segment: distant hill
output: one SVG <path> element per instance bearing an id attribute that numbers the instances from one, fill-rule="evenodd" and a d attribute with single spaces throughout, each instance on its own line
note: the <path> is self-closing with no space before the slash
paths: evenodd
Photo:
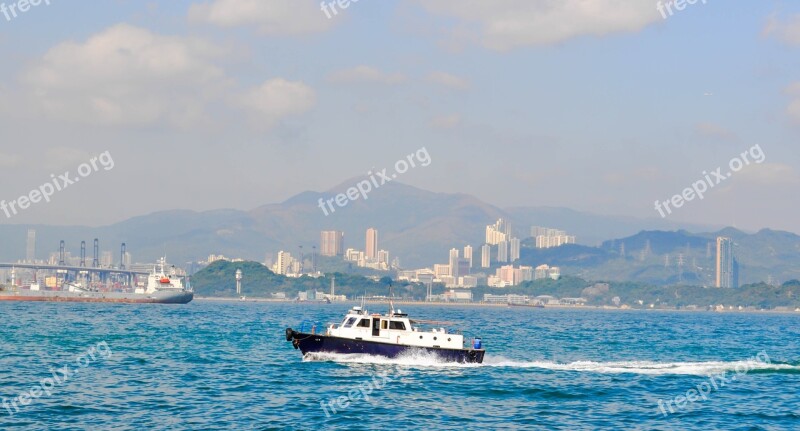
<path id="1" fill-rule="evenodd" d="M 306 254 L 319 244 L 319 230 L 335 229 L 345 231 L 345 247 L 365 249 L 365 231 L 369 226 L 378 228 L 380 247 L 389 250 L 392 257 L 399 257 L 403 267 L 411 268 L 446 262 L 449 249 L 471 244 L 476 251 L 484 242 L 485 226 L 502 217 L 511 221 L 515 236 L 528 238 L 531 225 L 541 225 L 563 229 L 577 235 L 579 244 L 598 245 L 606 239 L 630 235 L 644 229 L 673 229 L 681 227 L 699 231 L 706 227 L 686 225 L 681 226 L 659 219 L 639 219 L 591 214 L 568 209 L 543 207 L 502 209 L 465 194 L 436 193 L 395 182 L 387 184 L 371 193 L 368 200 L 356 200 L 326 217 L 318 206 L 319 198 L 327 199 L 355 184 L 359 178 L 353 178 L 325 192 L 303 192 L 281 203 L 265 205 L 249 211 L 227 209 L 201 212 L 179 210 L 158 212 L 103 227 L 0 225 L 0 261 L 15 261 L 24 257 L 27 228 L 37 229 L 37 258 L 44 259 L 57 250 L 59 240 L 66 240 L 67 251 L 77 257 L 81 240 L 87 241 L 87 254 L 91 260 L 93 238 L 99 238 L 101 249 L 111 251 L 115 262 L 119 261 L 119 244 L 125 241 L 136 262 L 151 262 L 165 254 L 170 261 L 182 266 L 191 261 L 203 260 L 213 253 L 263 262 L 266 255 L 285 250 L 298 254 L 298 245 L 303 245 Z"/>
<path id="2" fill-rule="evenodd" d="M 683 230 L 674 232 L 654 231 L 643 231 L 635 235 L 604 242 L 600 248 L 606 253 L 606 260 L 600 265 L 577 265 L 576 273 L 594 279 L 603 279 L 640 281 L 658 284 L 682 284 L 713 285 L 715 277 L 716 239 L 719 235 L 734 239 L 736 258 L 740 265 L 740 284 L 758 283 L 772 279 L 773 284 L 800 278 L 800 236 L 791 233 L 764 229 L 754 234 L 750 234 L 731 228 L 726 228 L 719 231 L 693 234 Z"/>

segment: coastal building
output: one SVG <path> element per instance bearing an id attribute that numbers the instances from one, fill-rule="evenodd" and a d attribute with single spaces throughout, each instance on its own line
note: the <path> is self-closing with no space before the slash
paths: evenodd
<path id="1" fill-rule="evenodd" d="M 470 274 L 471 270 L 469 262 L 469 260 L 464 258 L 459 258 L 457 261 L 457 265 L 459 277 L 462 277 Z"/>
<path id="2" fill-rule="evenodd" d="M 459 249 L 454 248 L 449 251 L 449 261 L 450 273 L 449 275 L 457 279 L 459 276 L 458 269 Z"/>
<path id="3" fill-rule="evenodd" d="M 521 266 L 518 268 L 514 269 L 513 282 L 514 285 L 518 285 L 524 282 L 531 281 L 533 280 L 533 268 L 529 266 Z"/>
<path id="4" fill-rule="evenodd" d="M 531 229 L 531 237 L 535 239 L 535 248 L 547 248 L 558 247 L 567 244 L 576 244 L 576 236 L 567 235 L 566 231 L 538 226 L 533 226 Z"/>
<path id="5" fill-rule="evenodd" d="M 501 288 L 511 286 L 511 282 L 508 282 L 501 280 L 501 278 L 496 275 L 490 275 L 487 279 L 487 285 L 490 287 L 497 287 Z"/>
<path id="6" fill-rule="evenodd" d="M 459 285 L 465 288 L 473 288 L 478 286 L 479 282 L 479 278 L 476 276 L 467 275 L 459 278 Z"/>
<path id="7" fill-rule="evenodd" d="M 450 274 L 450 265 L 438 264 L 434 264 L 433 271 L 435 276 L 440 279 L 443 277 L 451 275 Z"/>
<path id="8" fill-rule="evenodd" d="M 468 245 L 464 247 L 463 253 L 463 257 L 468 260 L 469 264 L 469 267 L 472 268 L 473 266 L 473 248 L 470 246 L 472 245 Z"/>
<path id="9" fill-rule="evenodd" d="M 491 246 L 488 244 L 486 244 L 481 247 L 481 267 L 484 268 L 489 268 L 491 265 Z"/>
<path id="10" fill-rule="evenodd" d="M 505 241 L 500 241 L 497 245 L 498 249 L 497 258 L 497 262 L 504 263 L 509 262 L 509 257 L 508 252 L 509 246 L 508 242 L 504 240 Z"/>
<path id="11" fill-rule="evenodd" d="M 486 243 L 492 245 L 496 245 L 502 241 L 506 241 L 510 237 L 511 229 L 510 224 L 501 218 L 494 224 L 486 226 Z"/>
<path id="12" fill-rule="evenodd" d="M 389 265 L 389 252 L 385 250 L 379 250 L 378 255 L 378 263 L 382 268 L 387 269 L 388 269 Z"/>
<path id="13" fill-rule="evenodd" d="M 226 261 L 230 260 L 223 255 L 210 254 L 207 260 L 207 264 L 211 264 L 218 261 Z"/>
<path id="14" fill-rule="evenodd" d="M 496 270 L 496 275 L 500 280 L 509 285 L 514 286 L 514 269 L 512 265 L 506 265 Z"/>
<path id="15" fill-rule="evenodd" d="M 716 279 L 715 286 L 719 288 L 734 288 L 738 287 L 738 271 L 737 264 L 734 253 L 734 246 L 732 238 L 722 237 L 717 237 L 716 262 Z"/>
<path id="16" fill-rule="evenodd" d="M 521 243 L 518 238 L 511 238 L 509 242 L 510 250 L 510 261 L 513 262 L 520 258 L 520 253 Z"/>
<path id="17" fill-rule="evenodd" d="M 343 237 L 344 233 L 341 231 L 332 230 L 330 231 L 322 231 L 320 237 L 320 254 L 323 256 L 340 256 L 344 255 L 344 244 Z"/>
<path id="18" fill-rule="evenodd" d="M 366 251 L 365 255 L 367 259 L 377 259 L 378 247 L 378 230 L 374 228 L 369 228 L 366 232 Z"/>
<path id="19" fill-rule="evenodd" d="M 293 267 L 294 260 L 289 252 L 280 251 L 274 264 L 272 269 L 274 273 L 282 275 L 286 275 L 292 271 Z"/>
<path id="20" fill-rule="evenodd" d="M 450 302 L 472 302 L 473 298 L 473 294 L 471 290 L 464 290 L 452 289 L 442 294 L 443 300 Z"/>

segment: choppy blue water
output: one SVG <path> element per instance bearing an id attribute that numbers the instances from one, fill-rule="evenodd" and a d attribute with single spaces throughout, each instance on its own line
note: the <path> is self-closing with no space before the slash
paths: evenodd
<path id="1" fill-rule="evenodd" d="M 456 321 L 467 336 L 480 335 L 488 351 L 484 365 L 444 365 L 429 357 L 408 357 L 392 361 L 369 357 L 321 357 L 306 361 L 284 338 L 284 328 L 305 320 L 338 321 L 349 306 L 196 302 L 184 306 L 0 303 L 0 396 L 7 404 L 0 407 L 0 430 L 236 430 L 533 429 L 800 430 L 800 360 L 798 315 L 631 312 L 510 308 L 403 306 L 414 318 Z M 24 406 L 18 397 L 43 383 L 51 394 L 41 393 Z M 674 403 L 693 389 L 707 392 L 692 402 Z M 68 367 L 68 380 L 56 370 Z"/>

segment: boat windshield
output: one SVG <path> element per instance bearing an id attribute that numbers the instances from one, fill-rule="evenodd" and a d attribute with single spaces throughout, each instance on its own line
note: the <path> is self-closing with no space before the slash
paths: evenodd
<path id="1" fill-rule="evenodd" d="M 348 328 L 352 326 L 355 322 L 358 319 L 355 317 L 351 317 L 347 319 L 346 320 L 343 325 L 344 328 Z"/>

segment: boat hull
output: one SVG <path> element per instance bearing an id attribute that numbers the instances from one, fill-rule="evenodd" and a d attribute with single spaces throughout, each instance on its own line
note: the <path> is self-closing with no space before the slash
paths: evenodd
<path id="1" fill-rule="evenodd" d="M 453 349 L 411 346 L 363 340 L 356 340 L 345 338 L 298 332 L 288 328 L 286 331 L 287 341 L 292 341 L 293 345 L 305 355 L 311 353 L 365 354 L 393 358 L 405 353 L 418 351 L 435 354 L 443 360 L 448 362 L 467 363 L 483 363 L 485 349 Z"/>
<path id="2" fill-rule="evenodd" d="M 55 291 L 30 291 L 16 292 L 2 291 L 0 294 L 0 301 L 21 301 L 44 302 L 70 302 L 93 303 L 146 303 L 169 304 L 187 304 L 193 300 L 193 292 L 156 292 L 152 294 L 141 294 L 117 292 L 77 292 Z"/>

